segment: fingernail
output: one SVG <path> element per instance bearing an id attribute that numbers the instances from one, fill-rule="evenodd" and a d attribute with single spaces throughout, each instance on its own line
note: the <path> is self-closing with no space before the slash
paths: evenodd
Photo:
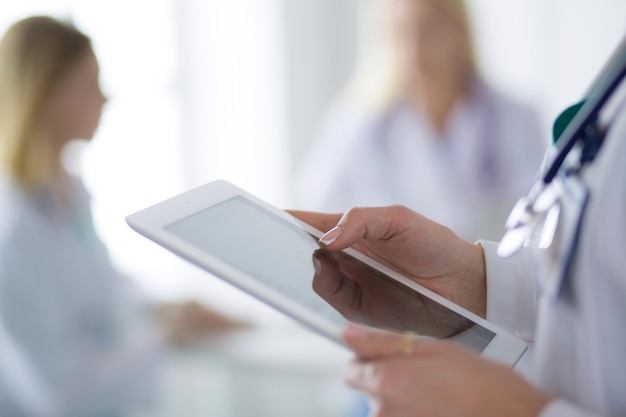
<path id="1" fill-rule="evenodd" d="M 361 376 L 359 371 L 360 369 L 355 363 L 350 363 L 344 367 L 343 372 L 343 377 L 346 382 L 351 386 L 355 383 L 359 382 L 361 380 Z"/>
<path id="2" fill-rule="evenodd" d="M 353 323 L 348 323 L 344 328 L 343 335 L 347 338 L 354 341 L 361 340 L 365 340 L 371 337 L 371 333 L 368 329 L 363 326 L 358 325 Z"/>
<path id="3" fill-rule="evenodd" d="M 337 226 L 332 229 L 323 235 L 319 240 L 322 244 L 327 245 L 329 245 L 336 241 L 337 239 L 341 234 L 343 230 L 341 226 Z"/>

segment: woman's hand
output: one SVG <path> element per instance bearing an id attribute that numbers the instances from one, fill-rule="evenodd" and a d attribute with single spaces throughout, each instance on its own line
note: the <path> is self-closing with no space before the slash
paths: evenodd
<path id="1" fill-rule="evenodd" d="M 461 239 L 449 229 L 403 206 L 390 206 L 374 208 L 352 208 L 344 214 L 329 214 L 300 211 L 287 211 L 293 216 L 327 233 L 319 240 L 323 247 L 331 251 L 352 247 L 460 305 L 482 317 L 486 315 L 486 285 L 484 257 L 481 247 Z"/>
<path id="2" fill-rule="evenodd" d="M 369 326 L 398 332 L 413 331 L 422 335 L 440 338 L 450 337 L 471 327 L 475 324 L 420 293 L 402 285 L 394 285 L 391 278 L 376 269 L 369 267 L 345 252 L 330 252 L 319 248 L 313 255 L 313 262 L 315 269 L 312 285 L 313 290 L 349 321 Z"/>
<path id="3" fill-rule="evenodd" d="M 345 369 L 344 378 L 348 385 L 369 395 L 371 399 L 371 416 L 389 417 L 453 416 L 472 417 L 536 417 L 552 398 L 536 389 L 510 368 L 482 358 L 475 353 L 452 342 L 421 339 L 350 324 L 345 328 L 342 336 L 346 344 L 358 355 Z"/>

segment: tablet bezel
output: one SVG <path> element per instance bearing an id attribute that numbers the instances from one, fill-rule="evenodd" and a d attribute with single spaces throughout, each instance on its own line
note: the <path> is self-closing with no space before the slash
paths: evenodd
<path id="1" fill-rule="evenodd" d="M 167 229 L 169 225 L 237 196 L 242 197 L 292 224 L 317 237 L 321 237 L 323 233 L 289 214 L 225 180 L 216 180 L 173 197 L 139 211 L 126 217 L 128 225 L 137 232 L 181 257 L 278 310 L 314 331 L 344 346 L 340 336 L 341 327 L 325 318 L 318 315 L 248 274 L 243 272 L 177 236 Z M 494 337 L 481 353 L 482 356 L 513 366 L 517 362 L 526 349 L 526 343 L 478 316 L 353 249 L 346 249 L 345 252 L 380 271 L 399 282 L 494 333 Z"/>

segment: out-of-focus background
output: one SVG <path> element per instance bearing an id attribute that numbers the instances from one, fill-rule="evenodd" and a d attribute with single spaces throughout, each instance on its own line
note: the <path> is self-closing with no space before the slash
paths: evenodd
<path id="1" fill-rule="evenodd" d="M 19 0 L 0 0 L 0 32 L 17 19 L 35 13 L 70 19 L 92 38 L 101 67 L 102 86 L 110 99 L 93 143 L 83 150 L 77 145 L 68 150 L 68 164 L 81 171 L 92 195 L 96 226 L 118 267 L 133 277 L 150 296 L 165 301 L 194 297 L 225 314 L 257 324 L 255 330 L 199 348 L 171 352 L 163 384 L 161 406 L 150 415 L 159 416 L 353 416 L 359 399 L 341 384 L 341 368 L 348 355 L 342 349 L 310 333 L 251 298 L 181 260 L 131 231 L 123 220 L 127 214 L 218 177 L 230 180 L 282 208 L 294 205 L 293 178 L 313 139 L 324 112 L 365 52 L 361 42 L 368 34 L 362 18 L 366 0 Z M 469 0 L 480 72 L 496 86 L 537 109 L 544 127 L 545 143 L 549 141 L 551 120 L 566 106 L 578 101 L 626 31 L 626 3 L 622 0 L 498 0 Z"/>

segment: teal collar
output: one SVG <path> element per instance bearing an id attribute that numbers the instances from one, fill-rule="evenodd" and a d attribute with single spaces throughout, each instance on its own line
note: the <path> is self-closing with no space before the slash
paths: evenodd
<path id="1" fill-rule="evenodd" d="M 552 143 L 555 144 L 559 138 L 576 115 L 586 102 L 586 99 L 565 109 L 556 119 L 553 125 L 552 134 Z"/>

